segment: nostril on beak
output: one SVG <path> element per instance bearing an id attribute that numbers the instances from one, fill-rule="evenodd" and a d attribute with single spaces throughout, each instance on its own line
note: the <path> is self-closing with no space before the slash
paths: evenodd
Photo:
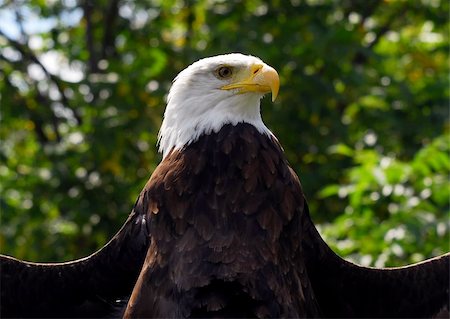
<path id="1" fill-rule="evenodd" d="M 253 75 L 255 75 L 264 67 L 261 65 L 255 65 L 252 67 Z"/>

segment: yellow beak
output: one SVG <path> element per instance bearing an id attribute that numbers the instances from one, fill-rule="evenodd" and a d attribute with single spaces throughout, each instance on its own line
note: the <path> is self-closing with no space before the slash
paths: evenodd
<path id="1" fill-rule="evenodd" d="M 220 88 L 224 90 L 228 90 L 237 89 L 240 93 L 255 92 L 259 92 L 264 94 L 271 92 L 272 94 L 272 101 L 276 101 L 275 100 L 278 94 L 279 88 L 279 77 L 277 71 L 273 68 L 265 64 L 254 64 L 247 70 L 248 72 L 241 71 L 242 74 L 236 74 L 235 82 L 222 87 Z"/>

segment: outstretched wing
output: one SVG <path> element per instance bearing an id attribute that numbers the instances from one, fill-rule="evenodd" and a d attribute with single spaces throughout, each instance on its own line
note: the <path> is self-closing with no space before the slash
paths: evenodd
<path id="1" fill-rule="evenodd" d="M 322 239 L 311 221 L 307 206 L 306 208 L 303 220 L 303 228 L 305 235 L 303 246 L 308 274 L 323 317 L 337 317 L 341 318 L 356 317 L 402 317 L 406 318 L 432 317 L 446 315 L 448 319 L 449 295 L 449 269 L 450 253 L 415 264 L 403 267 L 378 269 L 359 266 L 344 260 L 335 254 Z"/>
<path id="2" fill-rule="evenodd" d="M 88 257 L 65 263 L 35 263 L 22 261 L 5 255 L 0 255 L 1 292 L 0 313 L 2 318 L 9 317 L 91 317 L 112 316 L 116 306 L 125 305 L 119 298 L 128 298 L 139 274 L 148 246 L 148 234 L 145 215 L 141 213 L 142 199 L 140 196 L 135 207 L 125 223 L 116 235 L 101 249 Z"/>

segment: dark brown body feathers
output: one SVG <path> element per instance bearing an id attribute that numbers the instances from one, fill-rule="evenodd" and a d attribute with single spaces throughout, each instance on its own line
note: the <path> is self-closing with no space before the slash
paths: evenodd
<path id="1" fill-rule="evenodd" d="M 290 172 L 280 147 L 274 138 L 261 134 L 250 124 L 240 124 L 236 127 L 227 124 L 219 132 L 204 136 L 181 151 L 174 151 L 165 158 L 140 196 L 158 207 L 157 214 L 148 212 L 152 245 L 144 265 L 150 265 L 142 271 L 129 303 L 126 317 L 184 317 L 194 315 L 203 317 L 213 315 L 239 317 L 245 314 L 253 316 L 286 317 L 313 316 L 319 314 L 311 289 L 304 289 L 310 286 L 302 256 L 300 220 L 304 201 L 299 184 Z M 236 307 L 236 297 L 246 300 L 253 300 Z M 164 286 L 158 286 L 156 275 L 165 278 Z M 224 294 L 229 289 L 236 296 Z M 165 298 L 168 291 L 176 292 Z M 199 161 L 199 156 L 208 160 Z"/>
<path id="2" fill-rule="evenodd" d="M 311 220 L 298 178 L 289 166 L 275 137 L 260 134 L 252 125 L 242 123 L 235 126 L 226 125 L 218 132 L 203 136 L 183 150 L 172 151 L 160 164 L 141 193 L 128 220 L 111 242 L 98 252 L 85 259 L 63 264 L 29 264 L 1 255 L 1 316 L 73 316 L 111 316 L 118 298 L 131 296 L 124 317 L 404 317 L 430 317 L 448 312 L 449 254 L 415 265 L 394 269 L 376 269 L 361 267 L 348 262 L 335 255 L 321 238 Z"/>

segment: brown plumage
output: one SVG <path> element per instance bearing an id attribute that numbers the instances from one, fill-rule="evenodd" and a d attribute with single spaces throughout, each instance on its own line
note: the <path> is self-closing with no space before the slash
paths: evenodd
<path id="1" fill-rule="evenodd" d="M 375 269 L 357 266 L 336 256 L 321 238 L 311 220 L 298 178 L 289 166 L 277 141 L 260 133 L 250 124 L 239 124 L 235 126 L 226 125 L 217 133 L 204 136 L 183 150 L 170 153 L 159 166 L 140 196 L 158 207 L 158 214 L 146 211 L 150 225 L 151 243 L 144 265 L 125 312 L 125 318 L 146 317 L 246 317 L 430 317 L 448 308 L 449 254 L 408 267 L 389 269 Z M 179 185 L 185 185 L 184 189 L 168 188 L 166 182 L 168 176 Z M 209 159 L 197 167 L 199 154 Z M 225 189 L 238 191 L 224 192 L 216 186 L 224 183 Z"/>
<path id="2" fill-rule="evenodd" d="M 266 91 L 278 92 L 278 74 L 257 58 L 235 55 L 215 57 L 195 63 L 178 76 L 171 91 L 163 125 L 161 142 L 164 157 L 139 196 L 131 214 L 124 226 L 105 247 L 87 258 L 60 264 L 38 264 L 25 262 L 6 256 L 0 256 L 1 274 L 1 317 L 105 317 L 122 316 L 126 318 L 176 317 L 428 317 L 448 315 L 449 299 L 449 254 L 407 267 L 388 269 L 376 269 L 357 266 L 338 257 L 324 242 L 313 225 L 298 177 L 290 167 L 278 142 L 259 119 L 259 99 Z M 207 104 L 185 104 L 185 94 L 192 93 Z M 214 115 L 224 115 L 223 121 Z M 220 79 L 219 74 L 231 75 Z M 233 105 L 236 101 L 245 105 Z M 203 126 L 202 134 L 196 135 Z"/>
<path id="3" fill-rule="evenodd" d="M 129 302 L 125 317 L 155 317 L 222 316 L 293 317 L 318 315 L 318 307 L 309 283 L 301 246 L 302 234 L 300 219 L 303 213 L 304 201 L 298 180 L 292 176 L 279 145 L 273 138 L 261 134 L 250 124 L 238 124 L 237 126 L 225 125 L 219 132 L 204 136 L 181 151 L 174 151 L 167 156 L 156 170 L 140 197 L 157 205 L 158 209 L 157 215 L 147 210 L 147 219 L 150 225 L 151 244 L 141 273 Z M 198 167 L 198 154 L 208 159 Z M 272 174 L 274 182 L 267 184 L 266 172 Z M 235 188 L 238 192 L 227 192 Z"/>
<path id="4" fill-rule="evenodd" d="M 117 235 L 100 251 L 84 259 L 60 264 L 43 264 L 27 263 L 1 255 L 1 317 L 89 317 L 112 316 L 117 298 L 127 298 L 140 272 L 124 317 L 204 317 L 213 316 L 244 317 L 431 317 L 448 308 L 449 254 L 410 266 L 391 269 L 375 269 L 357 266 L 336 256 L 321 238 L 311 221 L 298 178 L 290 168 L 277 141 L 258 132 L 250 124 L 226 125 L 218 133 L 202 137 L 182 151 L 174 151 L 162 161 L 141 193 L 129 218 Z M 255 179 L 246 190 L 249 162 L 254 166 L 251 176 Z M 208 161 L 196 161 L 197 156 L 205 156 Z M 257 156 L 246 153 L 250 146 Z M 146 253 L 145 264 L 140 269 Z"/>
<path id="5" fill-rule="evenodd" d="M 0 286 L 1 290 L 0 307 L 1 318 L 12 317 L 100 317 L 113 315 L 117 311 L 116 307 L 123 307 L 123 301 L 117 300 L 123 297 L 127 299 L 133 287 L 142 265 L 148 246 L 148 232 L 144 216 L 133 210 L 129 217 L 118 233 L 101 249 L 88 257 L 65 263 L 35 263 L 22 261 L 5 255 L 0 255 Z"/>

